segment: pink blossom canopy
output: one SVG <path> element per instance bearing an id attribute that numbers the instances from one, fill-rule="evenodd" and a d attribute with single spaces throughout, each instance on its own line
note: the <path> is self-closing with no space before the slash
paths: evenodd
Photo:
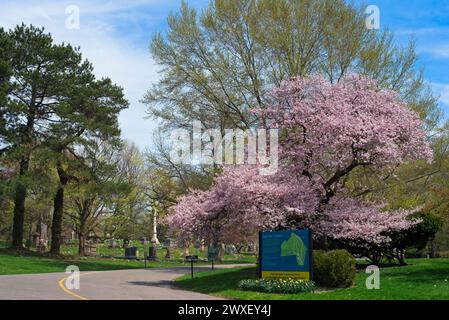
<path id="1" fill-rule="evenodd" d="M 375 82 L 359 75 L 351 75 L 334 84 L 320 77 L 295 78 L 284 82 L 270 93 L 271 103 L 267 108 L 255 110 L 263 123 L 272 128 L 280 128 L 280 168 L 276 174 L 269 176 L 260 176 L 256 166 L 231 166 L 224 168 L 223 174 L 216 178 L 212 187 L 206 191 L 194 191 L 178 200 L 167 221 L 180 240 L 187 243 L 195 239 L 201 239 L 211 243 L 230 243 L 254 236 L 258 230 L 294 227 L 311 227 L 315 234 L 357 242 L 384 243 L 390 241 L 385 232 L 405 230 L 414 224 L 407 219 L 415 211 L 401 210 L 394 212 L 383 212 L 384 204 L 373 204 L 351 197 L 351 191 L 342 187 L 341 181 L 359 167 L 371 167 L 374 171 L 393 168 L 404 162 L 418 160 L 432 161 L 432 153 L 419 116 L 402 103 L 395 92 L 379 88 Z"/>

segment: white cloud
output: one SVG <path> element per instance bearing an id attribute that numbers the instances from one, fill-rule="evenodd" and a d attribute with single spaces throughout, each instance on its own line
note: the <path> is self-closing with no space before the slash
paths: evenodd
<path id="1" fill-rule="evenodd" d="M 436 57 L 443 58 L 449 58 L 449 44 L 445 44 L 437 46 L 431 48 L 427 51 L 432 54 Z"/>
<path id="2" fill-rule="evenodd" d="M 442 39 L 433 37 L 428 38 L 433 40 L 425 45 L 420 46 L 419 52 L 429 54 L 432 58 L 437 59 L 444 59 L 444 60 L 449 58 L 449 43 L 445 40 L 448 40 L 446 38 Z"/>
<path id="3" fill-rule="evenodd" d="M 79 1 L 56 1 L 45 0 L 41 1 L 18 1 L 2 2 L 0 13 L 0 26 L 9 29 L 20 23 L 32 24 L 39 27 L 44 26 L 47 32 L 51 32 L 56 42 L 65 42 L 80 47 L 84 57 L 93 63 L 95 74 L 99 77 L 109 77 L 124 88 L 125 96 L 130 102 L 130 108 L 122 112 L 120 116 L 123 137 L 133 141 L 142 148 L 148 145 L 151 141 L 151 133 L 155 127 L 155 123 L 150 120 L 144 120 L 145 112 L 145 106 L 139 102 L 148 88 L 158 79 L 157 68 L 150 56 L 148 46 L 152 33 L 146 26 L 160 23 L 161 17 L 153 14 L 151 8 L 160 5 L 161 1 L 155 0 L 120 1 L 108 1 L 104 0 L 94 1 L 83 0 Z M 65 27 L 66 14 L 65 10 L 68 5 L 79 5 L 81 22 L 79 30 L 70 30 Z M 142 25 L 138 28 L 126 27 L 137 25 Z"/>
<path id="4" fill-rule="evenodd" d="M 403 29 L 395 30 L 394 33 L 397 36 L 411 36 L 436 35 L 443 35 L 447 34 L 448 31 L 449 33 L 449 28 L 445 27 L 430 27 L 426 28 Z"/>
<path id="5" fill-rule="evenodd" d="M 442 85 L 442 91 L 441 89 L 439 101 L 448 106 L 449 106 L 449 84 L 444 84 L 446 85 Z"/>

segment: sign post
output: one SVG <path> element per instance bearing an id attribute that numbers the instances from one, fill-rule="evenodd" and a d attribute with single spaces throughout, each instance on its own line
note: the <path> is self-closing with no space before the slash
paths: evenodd
<path id="1" fill-rule="evenodd" d="M 218 248 L 216 246 L 210 245 L 208 247 L 208 261 L 211 261 L 212 266 L 212 270 L 214 270 L 214 261 L 217 261 L 218 259 Z"/>
<path id="2" fill-rule="evenodd" d="M 194 276 L 194 272 L 193 265 L 195 262 L 198 262 L 198 256 L 196 255 L 192 255 L 194 256 L 186 256 L 185 259 L 186 262 L 190 262 L 191 264 L 191 277 L 193 280 Z"/>
<path id="3" fill-rule="evenodd" d="M 312 235 L 310 229 L 295 229 L 293 230 L 272 231 L 264 232 L 259 232 L 259 258 L 260 270 L 259 277 L 270 279 L 277 278 L 284 278 L 301 279 L 309 281 L 313 279 L 312 268 Z"/>

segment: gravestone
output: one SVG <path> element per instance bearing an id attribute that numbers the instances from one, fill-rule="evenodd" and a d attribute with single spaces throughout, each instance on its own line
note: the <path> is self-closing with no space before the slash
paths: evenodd
<path id="1" fill-rule="evenodd" d="M 176 247 L 177 244 L 176 241 L 170 238 L 166 238 L 163 242 L 162 246 L 165 248 L 167 247 L 172 248 Z"/>
<path id="2" fill-rule="evenodd" d="M 147 238 L 145 237 L 141 237 L 140 240 L 141 244 L 147 244 L 148 242 Z"/>
<path id="3" fill-rule="evenodd" d="M 125 250 L 125 258 L 128 259 L 137 259 L 138 252 L 138 248 L 136 247 L 126 247 Z"/>
<path id="4" fill-rule="evenodd" d="M 234 255 L 236 252 L 237 251 L 235 245 L 226 245 L 225 252 L 228 254 Z"/>
<path id="5" fill-rule="evenodd" d="M 157 247 L 154 245 L 150 246 L 149 249 L 148 260 L 157 260 Z"/>
<path id="6" fill-rule="evenodd" d="M 247 249 L 248 253 L 255 253 L 256 251 L 256 247 L 254 243 L 253 242 L 249 242 L 251 243 L 248 243 Z"/>
<path id="7" fill-rule="evenodd" d="M 117 246 L 117 241 L 115 239 L 112 239 L 108 240 L 108 248 L 111 249 L 115 249 Z"/>
<path id="8" fill-rule="evenodd" d="M 219 251 L 217 247 L 212 245 L 209 245 L 208 248 L 208 261 L 219 261 Z"/>
<path id="9" fill-rule="evenodd" d="M 123 246 L 124 248 L 128 248 L 130 241 L 128 238 L 125 238 L 123 241 Z"/>
<path id="10" fill-rule="evenodd" d="M 166 250 L 165 259 L 170 260 L 172 257 L 171 249 L 173 245 L 173 241 L 169 238 L 166 238 L 163 242 L 162 247 Z"/>
<path id="11" fill-rule="evenodd" d="M 97 254 L 97 245 L 94 243 L 90 241 L 85 244 L 85 254 L 88 256 L 96 256 Z"/>
<path id="12" fill-rule="evenodd" d="M 69 245 L 73 242 L 72 241 L 71 237 L 65 236 L 64 237 L 63 235 L 62 240 L 65 245 Z"/>

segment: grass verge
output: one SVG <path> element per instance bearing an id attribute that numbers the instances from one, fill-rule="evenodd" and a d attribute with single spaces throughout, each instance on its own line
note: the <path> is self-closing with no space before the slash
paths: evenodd
<path id="1" fill-rule="evenodd" d="M 449 300 L 449 259 L 408 259 L 409 265 L 402 267 L 390 267 L 380 269 L 380 289 L 368 290 L 365 285 L 366 280 L 369 275 L 362 270 L 357 273 L 355 286 L 348 288 L 322 292 L 293 294 L 274 294 L 240 291 L 237 286 L 239 281 L 243 279 L 256 278 L 256 271 L 254 267 L 243 267 L 198 273 L 193 280 L 187 275 L 176 280 L 177 285 L 185 289 L 213 295 L 236 299 L 253 300 L 263 299 L 274 300 L 278 299 L 293 300 L 368 300 L 409 300 L 422 299 Z"/>

